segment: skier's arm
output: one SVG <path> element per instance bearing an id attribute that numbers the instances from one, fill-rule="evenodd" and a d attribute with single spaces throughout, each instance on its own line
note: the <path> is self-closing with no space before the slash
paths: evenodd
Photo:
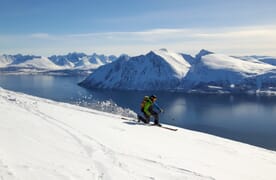
<path id="1" fill-rule="evenodd" d="M 153 104 L 155 108 L 156 108 L 161 112 L 163 112 L 163 109 L 159 107 L 159 106 L 155 101 L 154 104 Z"/>

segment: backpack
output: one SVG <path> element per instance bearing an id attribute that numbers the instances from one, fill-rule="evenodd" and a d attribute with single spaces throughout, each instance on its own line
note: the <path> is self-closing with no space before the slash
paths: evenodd
<path id="1" fill-rule="evenodd" d="M 143 101 L 141 103 L 141 109 L 143 112 L 144 107 L 146 103 L 149 99 L 149 96 L 144 96 Z"/>

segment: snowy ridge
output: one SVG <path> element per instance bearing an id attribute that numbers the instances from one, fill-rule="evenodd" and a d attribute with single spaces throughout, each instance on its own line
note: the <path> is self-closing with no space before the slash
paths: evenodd
<path id="1" fill-rule="evenodd" d="M 183 129 L 174 132 L 155 127 L 139 125 L 132 121 L 122 120 L 119 116 L 68 104 L 60 103 L 44 99 L 0 89 L 0 112 L 1 116 L 0 137 L 0 179 L 30 179 L 53 180 L 70 179 L 74 180 L 103 179 L 147 179 L 170 180 L 178 179 L 199 180 L 221 179 L 226 180 L 240 179 L 245 180 L 276 179 L 275 169 L 276 165 L 276 153 L 268 150 L 205 134 Z"/>

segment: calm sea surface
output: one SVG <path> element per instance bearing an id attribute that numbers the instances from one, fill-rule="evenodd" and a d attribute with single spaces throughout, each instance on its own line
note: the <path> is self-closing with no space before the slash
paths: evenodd
<path id="1" fill-rule="evenodd" d="M 139 113 L 140 100 L 146 95 L 154 94 L 158 96 L 158 104 L 166 111 L 160 117 L 160 122 L 188 129 L 204 132 L 215 135 L 263 147 L 269 149 L 276 150 L 276 97 L 269 97 L 250 95 L 202 95 L 162 92 L 137 92 L 90 90 L 84 88 L 77 85 L 84 77 L 28 75 L 0 75 L 0 86 L 3 88 L 28 94 L 63 102 L 67 102 L 75 104 L 83 104 L 95 101 L 102 101 L 111 100 L 118 105 L 124 108 L 128 108 Z"/>

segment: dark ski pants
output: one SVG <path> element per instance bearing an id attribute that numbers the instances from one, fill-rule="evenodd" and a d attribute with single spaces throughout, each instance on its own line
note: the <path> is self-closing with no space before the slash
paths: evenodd
<path id="1" fill-rule="evenodd" d="M 151 114 L 149 117 L 149 115 L 148 115 L 143 111 L 142 111 L 144 115 L 144 117 L 138 115 L 138 119 L 144 122 L 145 123 L 149 123 L 150 121 L 150 117 L 151 116 L 155 117 L 154 118 L 154 124 L 159 124 L 159 114 L 156 112 L 151 109 L 153 108 L 150 108 L 149 111 Z"/>

